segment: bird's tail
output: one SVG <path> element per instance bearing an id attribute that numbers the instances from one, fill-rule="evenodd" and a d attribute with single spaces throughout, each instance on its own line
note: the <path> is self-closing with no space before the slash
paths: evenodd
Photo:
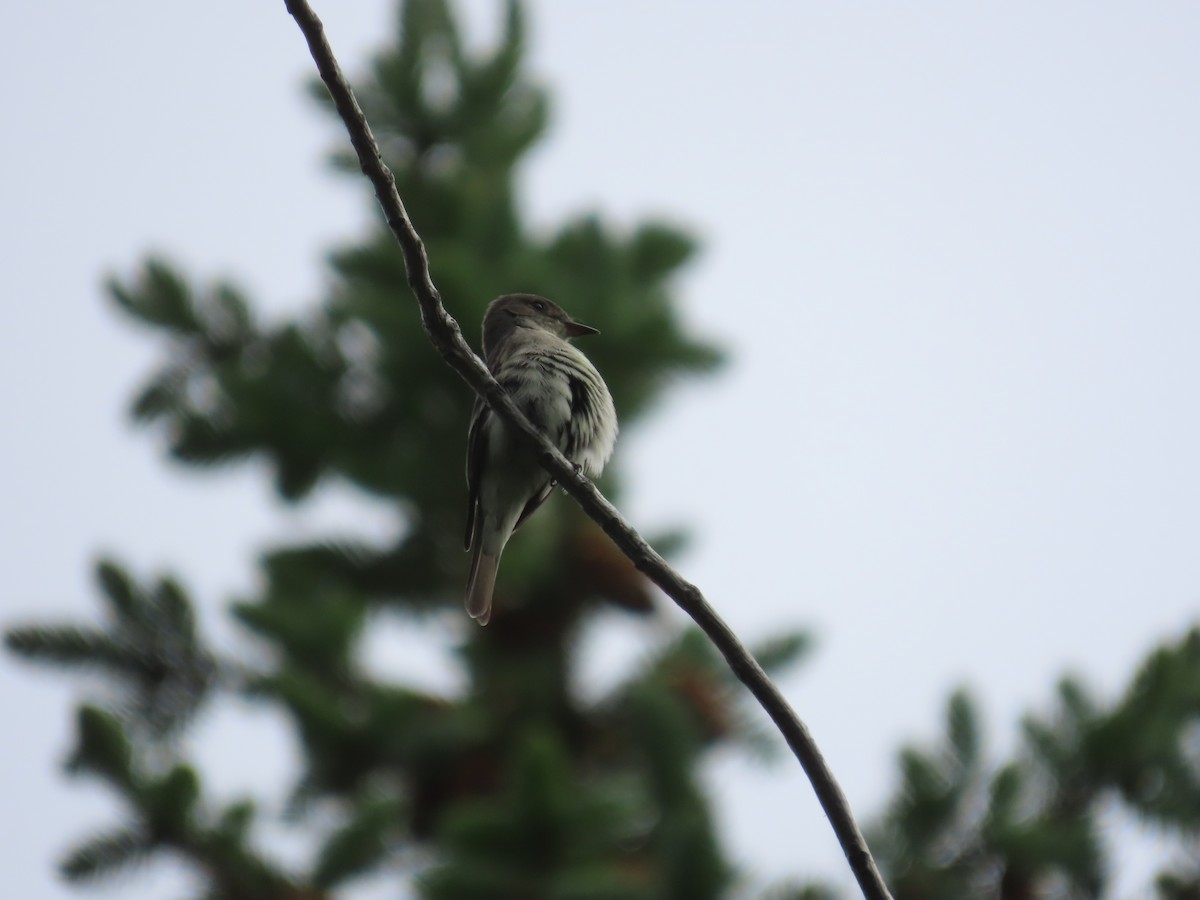
<path id="1" fill-rule="evenodd" d="M 471 565 L 465 604 L 468 614 L 482 625 L 488 624 L 491 614 L 494 587 L 500 558 L 499 553 L 491 554 L 484 551 L 483 542 L 477 534 Z"/>

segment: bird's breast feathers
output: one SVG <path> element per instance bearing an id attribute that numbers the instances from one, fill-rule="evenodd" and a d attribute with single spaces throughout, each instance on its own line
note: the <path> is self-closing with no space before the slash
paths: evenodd
<path id="1" fill-rule="evenodd" d="M 556 341 L 553 346 L 534 346 L 508 357 L 495 374 L 527 417 L 557 443 L 565 455 L 592 476 L 598 475 L 612 454 L 618 430 L 616 415 L 611 396 L 601 377 L 589 360 L 575 347 L 564 341 Z"/>

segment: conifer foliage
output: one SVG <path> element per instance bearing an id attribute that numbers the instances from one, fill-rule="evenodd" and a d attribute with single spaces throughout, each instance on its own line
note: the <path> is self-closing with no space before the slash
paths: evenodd
<path id="1" fill-rule="evenodd" d="M 480 630 L 462 614 L 465 431 L 474 397 L 430 346 L 407 291 L 402 255 L 378 215 L 365 239 L 332 254 L 325 295 L 309 311 L 283 322 L 266 323 L 233 284 L 197 282 L 165 259 L 149 259 L 107 287 L 118 308 L 162 345 L 162 361 L 137 391 L 131 410 L 182 464 L 206 469 L 251 460 L 264 463 L 281 498 L 300 504 L 327 484 L 349 485 L 401 522 L 396 534 L 341 534 L 264 553 L 258 594 L 229 604 L 257 653 L 213 645 L 198 628 L 193 600 L 174 577 L 140 581 L 111 559 L 98 563 L 99 621 L 10 627 L 8 650 L 31 661 L 89 674 L 89 699 L 78 706 L 68 773 L 105 784 L 120 804 L 112 823 L 75 839 L 60 864 L 65 878 L 83 885 L 169 854 L 191 867 L 200 896 L 217 900 L 316 900 L 337 897 L 362 876 L 396 877 L 428 900 L 700 900 L 746 894 L 719 843 L 698 773 L 705 756 L 721 746 L 759 754 L 776 746 L 720 659 L 699 632 L 655 629 L 655 648 L 604 694 L 579 690 L 579 644 L 601 611 L 646 618 L 657 602 L 640 575 L 570 503 L 551 501 L 507 549 L 494 622 Z M 626 434 L 678 379 L 714 369 L 720 353 L 682 329 L 671 281 L 696 250 L 689 235 L 658 221 L 618 230 L 589 214 L 543 230 L 529 227 L 517 193 L 520 164 L 546 131 L 549 101 L 523 68 L 525 31 L 519 4 L 511 0 L 492 50 L 466 48 L 449 0 L 404 0 L 393 46 L 378 55 L 356 89 L 427 251 L 446 305 L 470 331 L 493 296 L 515 290 L 546 294 L 604 333 L 586 350 L 607 379 Z M 869 837 L 896 900 L 1091 898 L 1107 895 L 1116 846 L 1103 832 L 1115 809 L 1149 824 L 1180 849 L 1153 885 L 1160 900 L 1200 899 L 1200 631 L 1154 652 L 1120 700 L 1106 708 L 1074 681 L 1063 681 L 1052 715 L 1027 719 L 1019 752 L 1003 766 L 986 760 L 975 704 L 961 691 L 951 698 L 941 745 L 901 751 L 901 785 Z M 217 801 L 181 741 L 206 708 L 247 698 L 287 719 L 302 763 L 284 824 L 305 836 L 311 858 L 285 864 L 264 848 L 262 797 Z M 461 670 L 461 690 L 437 693 L 377 676 L 364 663 L 364 634 L 386 617 L 434 642 L 447 616 L 464 619 L 461 643 L 445 649 Z M 779 669 L 804 655 L 804 636 L 783 634 L 756 649 L 764 668 Z M 778 900 L 831 900 L 841 894 L 828 886 L 773 889 Z M 372 203 L 348 152 L 333 158 Z M 619 455 L 603 487 L 619 495 Z M 666 534 L 654 543 L 667 550 L 680 536 Z M 313 96 L 331 112 L 323 86 Z"/>
<path id="2" fill-rule="evenodd" d="M 1131 826 L 1115 827 L 1118 821 L 1141 823 L 1166 851 L 1166 863 L 1151 885 L 1139 886 L 1137 895 L 1173 900 L 1200 897 L 1200 631 L 1194 630 L 1150 654 L 1123 695 L 1106 707 L 1073 678 L 1061 680 L 1050 715 L 1030 715 L 1023 721 L 1021 745 L 1007 765 L 989 765 L 983 754 L 976 707 L 963 691 L 949 700 L 943 745 L 933 750 L 905 749 L 901 755 L 902 786 L 871 843 L 890 872 L 896 899 L 973 897 L 1019 900 L 1026 898 L 1092 898 L 1113 895 L 1113 869 L 1144 849 L 1122 845 Z"/>
<path id="3" fill-rule="evenodd" d="M 899 755 L 900 787 L 867 837 L 896 900 L 1064 900 L 1132 896 L 1176 900 L 1200 899 L 1200 630 L 1192 630 L 1177 641 L 1162 645 L 1145 660 L 1122 696 L 1105 706 L 1073 678 L 1060 681 L 1050 713 L 1025 717 L 1017 750 L 1007 762 L 987 760 L 976 704 L 965 691 L 954 692 L 947 705 L 944 738 L 932 748 L 905 747 Z M 1131 895 L 1117 892 L 1114 883 L 1119 866 L 1146 868 L 1148 855 L 1159 868 L 1151 884 L 1138 884 Z M 785 898 L 838 898 L 837 892 L 810 886 Z M 1125 846 L 1135 824 L 1144 831 L 1138 846 Z"/>
<path id="4" fill-rule="evenodd" d="M 202 284 L 164 259 L 150 259 L 108 286 L 117 307 L 163 345 L 162 362 L 136 393 L 131 415 L 155 430 L 176 460 L 196 468 L 264 460 L 281 497 L 301 503 L 326 483 L 349 484 L 399 517 L 398 536 L 341 535 L 264 554 L 260 593 L 232 604 L 233 616 L 264 652 L 236 659 L 198 633 L 191 599 L 172 578 L 141 586 L 113 560 L 98 565 L 105 624 L 34 625 L 9 631 L 9 649 L 35 661 L 93 671 L 109 688 L 104 701 L 81 706 L 70 772 L 100 780 L 123 802 L 123 817 L 70 849 L 61 870 L 72 881 L 87 881 L 167 853 L 189 862 L 208 897 L 234 900 L 331 897 L 359 875 L 398 870 L 429 898 L 705 898 L 725 892 L 732 873 L 718 844 L 696 769 L 707 750 L 730 742 L 763 743 L 719 658 L 691 631 L 661 637 L 658 649 L 605 696 L 584 695 L 577 684 L 578 640 L 604 608 L 643 618 L 655 609 L 654 594 L 601 532 L 565 501 L 550 502 L 510 546 L 498 591 L 498 615 L 485 630 L 463 620 L 461 645 L 451 649 L 464 671 L 462 691 L 439 695 L 373 676 L 362 663 L 363 632 L 385 616 L 418 633 L 439 616 L 462 616 L 465 431 L 474 397 L 430 347 L 407 289 L 401 254 L 379 216 L 365 240 L 332 254 L 327 295 L 309 312 L 278 324 L 261 321 L 250 299 L 230 283 Z M 525 222 L 517 190 L 518 165 L 546 131 L 549 101 L 523 69 L 525 30 L 519 5 L 510 2 L 492 50 L 468 50 L 446 0 L 407 0 L 399 9 L 396 43 L 377 57 L 356 90 L 427 249 L 446 304 L 472 332 L 490 298 L 525 290 L 560 299 L 573 315 L 603 330 L 587 351 L 607 379 L 626 431 L 654 406 L 672 381 L 714 368 L 720 354 L 681 329 L 671 280 L 696 249 L 688 234 L 658 221 L 616 230 L 591 214 L 536 232 Z M 284 866 L 262 849 L 257 798 L 216 804 L 177 740 L 202 709 L 236 694 L 286 713 L 303 761 L 289 821 L 318 847 L 308 864 Z M 765 646 L 767 661 L 784 665 L 804 647 L 799 639 Z M 333 160 L 366 190 L 347 154 Z M 606 490 L 618 492 L 619 464 L 606 479 Z M 313 94 L 332 112 L 320 85 Z"/>

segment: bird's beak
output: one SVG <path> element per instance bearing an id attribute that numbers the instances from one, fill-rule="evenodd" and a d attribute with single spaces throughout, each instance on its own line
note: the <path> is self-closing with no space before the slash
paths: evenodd
<path id="1" fill-rule="evenodd" d="M 565 326 L 566 333 L 568 337 L 577 337 L 600 334 L 599 330 L 592 327 L 572 320 L 567 322 Z"/>

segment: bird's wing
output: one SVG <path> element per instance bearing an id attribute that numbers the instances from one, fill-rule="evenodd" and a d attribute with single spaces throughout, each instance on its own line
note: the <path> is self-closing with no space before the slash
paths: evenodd
<path id="1" fill-rule="evenodd" d="M 473 411 L 468 433 L 468 446 L 466 466 L 466 473 L 468 489 L 468 498 L 464 546 L 467 550 L 471 549 L 477 524 L 480 484 L 483 466 L 487 453 L 486 423 L 491 414 L 490 410 L 482 400 L 477 399 Z"/>
<path id="2" fill-rule="evenodd" d="M 554 480 L 547 479 L 545 485 L 528 501 L 517 520 L 513 528 L 514 534 L 526 520 L 545 502 L 551 493 L 555 484 Z"/>

